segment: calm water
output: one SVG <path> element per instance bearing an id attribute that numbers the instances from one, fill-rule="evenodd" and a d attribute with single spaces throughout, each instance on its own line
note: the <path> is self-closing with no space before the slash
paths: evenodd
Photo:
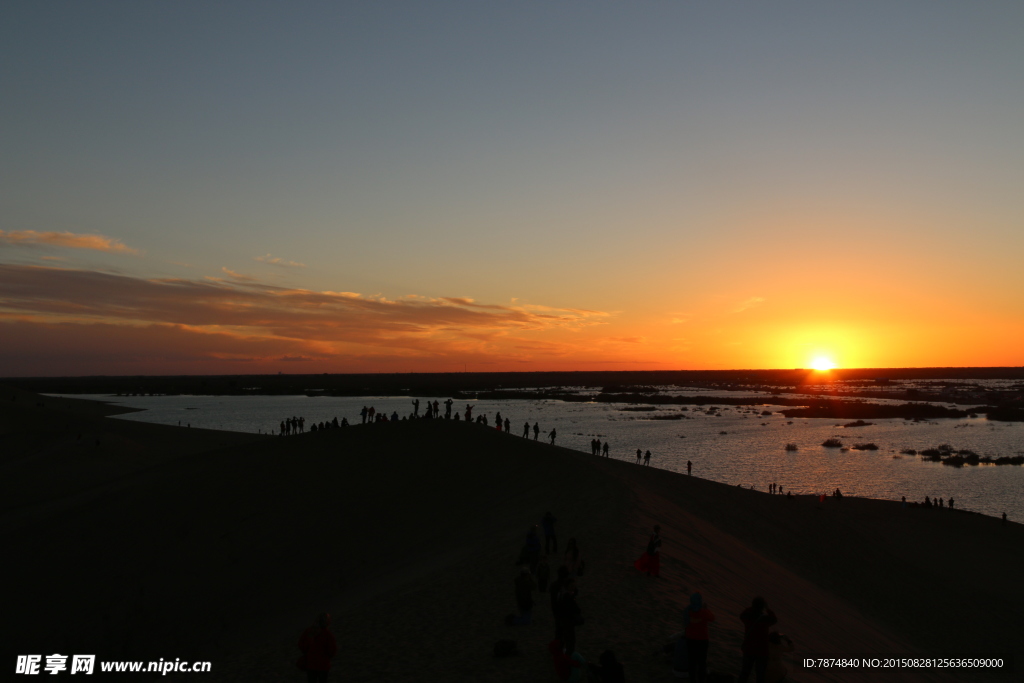
<path id="1" fill-rule="evenodd" d="M 1024 521 L 1024 467 L 985 465 L 956 468 L 898 453 L 905 448 L 920 450 L 946 443 L 984 455 L 1009 456 L 1024 452 L 1024 423 L 988 422 L 984 417 L 914 423 L 900 419 L 874 420 L 875 425 L 845 429 L 833 419 L 788 419 L 777 412 L 781 406 L 719 406 L 717 412 L 696 406 L 661 406 L 653 412 L 624 411 L 625 404 L 542 401 L 471 401 L 474 417 L 486 413 L 492 422 L 495 411 L 511 419 L 513 438 L 521 438 L 524 422 L 540 422 L 542 441 L 551 428 L 557 428 L 557 444 L 587 452 L 594 436 L 611 444 L 611 457 L 634 462 L 636 449 L 652 450 L 652 466 L 685 473 L 687 459 L 694 463 L 694 474 L 720 482 L 765 490 L 772 481 L 795 493 L 829 492 L 838 486 L 845 494 L 896 500 L 923 500 L 924 496 L 956 498 L 957 506 L 995 516 L 1005 511 L 1014 521 Z M 413 408 L 408 397 L 356 397 L 256 396 L 234 397 L 207 396 L 121 397 L 95 395 L 83 397 L 144 409 L 118 419 L 248 432 L 276 432 L 282 418 L 304 415 L 308 423 L 346 417 L 354 424 L 360 423 L 359 411 L 364 404 L 390 413 L 409 414 Z M 820 444 L 829 437 L 840 438 L 846 446 L 870 441 L 880 446 L 878 451 L 825 449 Z M 654 416 L 681 416 L 679 420 L 654 420 Z M 456 402 L 454 409 L 464 413 L 467 401 Z M 795 452 L 784 451 L 786 443 L 798 444 Z"/>

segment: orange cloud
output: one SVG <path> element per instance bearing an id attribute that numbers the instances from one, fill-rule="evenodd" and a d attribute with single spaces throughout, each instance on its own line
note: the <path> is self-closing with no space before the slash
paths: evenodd
<path id="1" fill-rule="evenodd" d="M 113 351 L 127 359 L 137 357 L 143 348 L 157 366 L 174 358 L 172 365 L 188 365 L 188 358 L 264 364 L 285 359 L 329 363 L 332 368 L 373 361 L 375 369 L 388 370 L 379 364 L 400 362 L 406 368 L 410 359 L 480 363 L 499 357 L 512 362 L 528 349 L 535 353 L 562 356 L 581 349 L 573 344 L 532 340 L 531 336 L 564 329 L 576 329 L 602 320 L 607 314 L 598 311 L 484 304 L 463 298 L 403 297 L 395 301 L 348 292 L 324 292 L 273 286 L 224 270 L 235 279 L 149 279 L 95 271 L 6 264 L 0 266 L 0 320 L 15 326 L 21 338 L 36 340 L 25 349 L 52 347 L 38 338 L 60 333 L 70 339 L 103 338 L 94 347 Z M 153 357 L 159 336 L 164 335 L 168 348 Z M 8 357 L 9 367 L 26 367 Z M 194 349 L 188 357 L 181 356 L 183 349 Z M 140 347 L 129 340 L 146 340 Z M 192 372 L 213 372 L 199 367 Z"/>
<path id="2" fill-rule="evenodd" d="M 0 244 L 5 244 L 11 246 L 28 246 L 43 245 L 93 250 L 111 253 L 138 255 L 140 251 L 125 245 L 120 240 L 99 235 L 85 234 L 79 234 L 68 232 L 38 232 L 33 230 L 13 231 L 6 231 L 0 230 Z"/>

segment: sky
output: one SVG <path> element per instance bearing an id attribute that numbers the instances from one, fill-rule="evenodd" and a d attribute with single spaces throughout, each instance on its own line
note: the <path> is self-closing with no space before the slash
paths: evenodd
<path id="1" fill-rule="evenodd" d="M 0 376 L 780 368 L 809 367 L 822 359 L 840 367 L 1021 366 L 1024 358 L 1024 4 L 1017 2 L 775 0 L 757 3 L 677 0 L 524 2 L 134 2 L 6 2 L 0 11 Z"/>

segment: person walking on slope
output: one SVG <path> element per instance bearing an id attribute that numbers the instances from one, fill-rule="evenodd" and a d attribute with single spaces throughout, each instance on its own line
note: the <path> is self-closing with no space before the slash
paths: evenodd
<path id="1" fill-rule="evenodd" d="M 567 654 L 575 653 L 575 628 L 582 621 L 576 599 L 577 592 L 575 579 L 570 575 L 562 587 L 556 602 L 555 609 L 556 639 L 562 643 Z"/>
<path id="2" fill-rule="evenodd" d="M 553 428 L 552 429 L 549 433 L 550 439 L 550 444 L 553 445 L 555 444 L 556 434 L 556 430 L 557 429 Z"/>
<path id="3" fill-rule="evenodd" d="M 765 683 L 767 666 L 769 655 L 769 628 L 777 623 L 777 618 L 773 611 L 769 609 L 764 598 L 759 596 L 753 599 L 751 606 L 741 613 L 740 618 L 745 628 L 745 634 L 741 649 L 743 656 L 741 673 L 738 679 L 738 683 L 746 683 L 752 670 L 755 674 L 756 683 Z"/>
<path id="4" fill-rule="evenodd" d="M 549 510 L 544 515 L 541 522 L 545 540 L 544 545 L 544 551 L 546 555 L 552 551 L 558 553 L 558 547 L 557 538 L 554 526 L 557 520 Z"/>
<path id="5" fill-rule="evenodd" d="M 565 554 L 563 560 L 563 564 L 567 569 L 570 577 L 575 577 L 579 575 L 581 566 L 583 561 L 575 538 L 570 538 L 567 544 Z"/>
<path id="6" fill-rule="evenodd" d="M 634 563 L 635 568 L 641 571 L 646 571 L 647 576 L 660 577 L 660 549 L 662 542 L 660 536 L 660 526 L 655 524 L 653 532 L 650 537 L 645 553 Z"/>
<path id="7" fill-rule="evenodd" d="M 715 621 L 715 617 L 703 602 L 702 593 L 696 592 L 690 596 L 690 604 L 684 611 L 683 619 L 689 666 L 689 680 L 699 683 L 704 683 L 707 679 L 707 660 L 709 641 L 708 624 Z"/>
<path id="8" fill-rule="evenodd" d="M 299 640 L 298 647 L 303 653 L 298 662 L 299 667 L 307 672 L 307 679 L 309 683 L 325 683 L 331 666 L 331 660 L 336 653 L 337 649 L 335 638 L 329 629 L 332 617 L 327 613 L 321 613 L 317 618 L 313 625 L 305 630 Z"/>
<path id="9" fill-rule="evenodd" d="M 603 456 L 605 457 L 609 457 L 610 446 L 608 441 L 603 442 Z"/>

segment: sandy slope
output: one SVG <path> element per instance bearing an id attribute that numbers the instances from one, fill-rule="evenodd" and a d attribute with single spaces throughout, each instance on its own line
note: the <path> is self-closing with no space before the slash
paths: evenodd
<path id="1" fill-rule="evenodd" d="M 587 621 L 579 630 L 579 649 L 591 659 L 610 646 L 626 664 L 630 681 L 669 681 L 667 659 L 655 653 L 663 637 L 680 628 L 679 612 L 691 590 L 700 589 L 717 615 L 710 660 L 715 669 L 736 672 L 741 628 L 737 615 L 755 593 L 764 594 L 802 654 L 886 654 L 1019 651 L 1022 587 L 1006 578 L 1020 566 L 1024 528 L 973 515 L 899 508 L 898 504 L 849 499 L 834 501 L 789 500 L 523 440 L 464 423 L 426 422 L 365 426 L 273 439 L 118 421 L 58 404 L 39 409 L 24 402 L 18 408 L 0 402 L 5 496 L 17 500 L 0 515 L 9 579 L 2 603 L 4 656 L 19 653 L 96 653 L 102 658 L 212 659 L 215 672 L 202 680 L 263 681 L 302 680 L 294 666 L 297 635 L 321 608 L 331 609 L 341 650 L 335 667 L 351 681 L 554 681 L 543 647 L 554 634 L 545 596 L 539 597 L 534 626 L 509 629 L 501 621 L 513 610 L 513 565 L 527 527 L 549 509 L 558 517 L 561 541 L 576 535 L 588 564 L 578 599 Z M 653 521 L 661 523 L 665 540 L 663 578 L 655 581 L 631 569 Z M 800 671 L 798 681 L 968 680 L 962 677 Z M 103 462 L 66 439 L 84 429 L 101 433 L 112 452 Z M 523 656 L 497 661 L 489 654 L 496 639 L 516 638 Z M 40 436 L 37 422 L 72 426 Z"/>

